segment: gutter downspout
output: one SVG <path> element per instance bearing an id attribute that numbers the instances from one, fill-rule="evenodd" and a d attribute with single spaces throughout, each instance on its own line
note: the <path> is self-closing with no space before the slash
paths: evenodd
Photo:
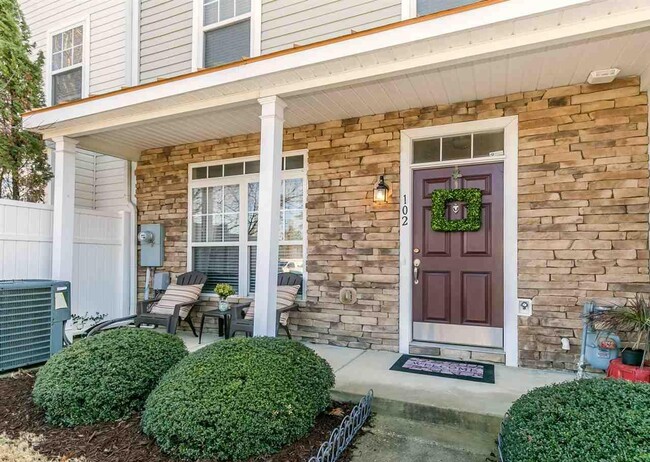
<path id="1" fill-rule="evenodd" d="M 137 301 L 137 281 L 138 277 L 137 264 L 137 246 L 136 241 L 138 221 L 138 212 L 136 204 L 135 189 L 135 174 L 136 162 L 128 161 L 128 167 L 126 170 L 128 194 L 127 195 L 127 206 L 132 217 L 131 224 L 131 233 L 129 237 L 130 245 L 130 266 L 129 270 L 131 271 L 130 278 L 130 305 L 129 303 L 130 314 L 135 314 Z"/>

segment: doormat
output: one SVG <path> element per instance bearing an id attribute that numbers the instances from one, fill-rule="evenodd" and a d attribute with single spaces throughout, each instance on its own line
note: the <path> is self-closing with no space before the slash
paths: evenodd
<path id="1" fill-rule="evenodd" d="M 406 355 L 402 355 L 393 365 L 390 370 L 426 375 L 444 377 L 477 382 L 490 383 L 494 385 L 495 381 L 494 366 L 490 364 L 426 357 Z"/>

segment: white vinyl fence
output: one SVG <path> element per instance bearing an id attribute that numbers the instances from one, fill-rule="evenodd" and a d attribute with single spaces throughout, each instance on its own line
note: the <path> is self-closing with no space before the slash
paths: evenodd
<path id="1" fill-rule="evenodd" d="M 130 289 L 130 212 L 109 212 L 78 208 L 75 212 L 75 224 L 73 262 L 73 278 L 71 282 L 72 304 L 72 313 L 85 314 L 105 313 L 111 318 L 129 315 Z M 52 206 L 1 199 L 0 204 L 0 280 L 15 279 L 51 279 L 52 242 Z"/>

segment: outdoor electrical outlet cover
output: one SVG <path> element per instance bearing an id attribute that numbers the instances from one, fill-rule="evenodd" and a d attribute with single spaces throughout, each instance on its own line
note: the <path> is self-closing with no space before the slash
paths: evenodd
<path id="1" fill-rule="evenodd" d="M 519 299 L 518 302 L 518 315 L 521 316 L 531 316 L 532 312 L 533 304 L 531 299 Z"/>
<path id="2" fill-rule="evenodd" d="M 357 300 L 357 293 L 355 289 L 353 288 L 342 288 L 340 291 L 339 295 L 339 299 L 342 304 L 352 304 L 356 302 Z"/>

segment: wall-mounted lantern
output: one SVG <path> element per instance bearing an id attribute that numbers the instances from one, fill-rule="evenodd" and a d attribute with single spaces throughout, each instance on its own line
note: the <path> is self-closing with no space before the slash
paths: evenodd
<path id="1" fill-rule="evenodd" d="M 388 196 L 389 188 L 386 184 L 384 180 L 384 176 L 383 175 L 379 177 L 379 181 L 375 188 L 374 193 L 374 201 L 377 203 L 384 203 L 388 202 Z"/>

